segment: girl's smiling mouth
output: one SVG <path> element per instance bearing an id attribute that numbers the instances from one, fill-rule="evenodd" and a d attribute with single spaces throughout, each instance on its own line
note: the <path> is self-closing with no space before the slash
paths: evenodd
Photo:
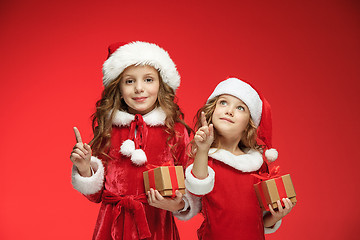
<path id="1" fill-rule="evenodd" d="M 143 102 L 148 98 L 146 97 L 133 97 L 135 98 L 131 98 L 135 101 L 139 102 Z"/>
<path id="2" fill-rule="evenodd" d="M 235 122 L 227 118 L 220 118 L 220 120 L 222 120 L 232 123 L 233 123 Z"/>

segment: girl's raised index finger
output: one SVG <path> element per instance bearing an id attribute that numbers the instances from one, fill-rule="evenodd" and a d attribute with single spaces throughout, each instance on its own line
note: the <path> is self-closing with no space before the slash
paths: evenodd
<path id="1" fill-rule="evenodd" d="M 204 126 L 208 126 L 206 119 L 205 114 L 204 112 L 201 112 L 201 125 Z"/>
<path id="2" fill-rule="evenodd" d="M 79 131 L 75 126 L 73 129 L 75 134 L 77 144 L 78 143 L 82 143 L 82 139 Z"/>

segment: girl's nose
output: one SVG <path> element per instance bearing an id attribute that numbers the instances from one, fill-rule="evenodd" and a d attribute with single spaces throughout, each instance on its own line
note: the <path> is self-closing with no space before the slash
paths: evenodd
<path id="1" fill-rule="evenodd" d="M 136 81 L 135 86 L 135 90 L 134 88 L 135 92 L 136 93 L 140 93 L 144 91 L 143 86 L 143 85 L 142 81 Z"/>
<path id="2" fill-rule="evenodd" d="M 226 114 L 232 117 L 233 117 L 234 113 L 232 107 L 231 109 L 230 107 L 226 109 Z"/>

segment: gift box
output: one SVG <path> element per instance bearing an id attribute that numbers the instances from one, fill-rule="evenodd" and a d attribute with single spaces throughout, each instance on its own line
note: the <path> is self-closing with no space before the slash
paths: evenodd
<path id="1" fill-rule="evenodd" d="M 181 166 L 162 166 L 143 172 L 144 182 L 146 192 L 152 188 L 159 191 L 162 196 L 170 196 L 175 197 L 175 191 L 178 190 L 183 194 L 185 194 L 185 187 L 183 167 Z"/>
<path id="2" fill-rule="evenodd" d="M 269 211 L 269 203 L 274 209 L 278 208 L 277 204 L 277 200 L 280 200 L 283 206 L 282 198 L 289 198 L 292 203 L 297 203 L 296 195 L 293 184 L 289 173 L 280 177 L 275 178 L 260 182 L 254 185 L 255 191 L 261 207 L 263 211 L 264 210 Z"/>

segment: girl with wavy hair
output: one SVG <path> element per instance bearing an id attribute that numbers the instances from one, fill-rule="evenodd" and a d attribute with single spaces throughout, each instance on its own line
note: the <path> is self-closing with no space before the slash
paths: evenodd
<path id="1" fill-rule="evenodd" d="M 192 142 L 194 162 L 186 170 L 186 179 L 185 184 L 188 191 L 194 194 L 194 202 L 200 202 L 204 220 L 198 231 L 198 238 L 207 240 L 226 239 L 265 240 L 264 233 L 275 232 L 280 225 L 282 218 L 290 212 L 294 205 L 288 198 L 282 199 L 284 208 L 279 200 L 277 212 L 269 205 L 270 211 L 263 213 L 258 202 L 253 185 L 260 180 L 253 175 L 261 170 L 266 170 L 262 153 L 264 152 L 266 160 L 273 161 L 277 159 L 277 151 L 271 148 L 271 113 L 269 104 L 251 85 L 237 78 L 230 78 L 219 83 L 208 99 L 206 104 L 198 111 L 197 116 L 196 133 Z M 263 145 L 259 145 L 262 141 Z"/>
<path id="2" fill-rule="evenodd" d="M 96 111 L 93 115 L 92 125 L 94 137 L 89 144 L 83 143 L 79 131 L 74 128 L 77 143 L 72 151 L 70 159 L 73 163 L 72 182 L 74 188 L 80 192 L 91 201 L 98 203 L 102 202 L 92 239 L 180 239 L 174 220 L 173 213 L 180 215 L 187 215 L 192 213 L 186 196 L 177 191 L 174 198 L 162 197 L 158 191 L 151 189 L 146 194 L 144 189 L 143 172 L 157 166 L 170 165 L 186 165 L 188 159 L 186 151 L 186 147 L 189 142 L 189 128 L 183 120 L 183 114 L 176 102 L 175 91 L 180 83 L 180 78 L 175 65 L 166 51 L 155 44 L 144 42 L 132 42 L 127 44 L 117 43 L 110 45 L 108 58 L 103 65 L 103 82 L 104 88 L 101 99 L 96 103 Z"/>

